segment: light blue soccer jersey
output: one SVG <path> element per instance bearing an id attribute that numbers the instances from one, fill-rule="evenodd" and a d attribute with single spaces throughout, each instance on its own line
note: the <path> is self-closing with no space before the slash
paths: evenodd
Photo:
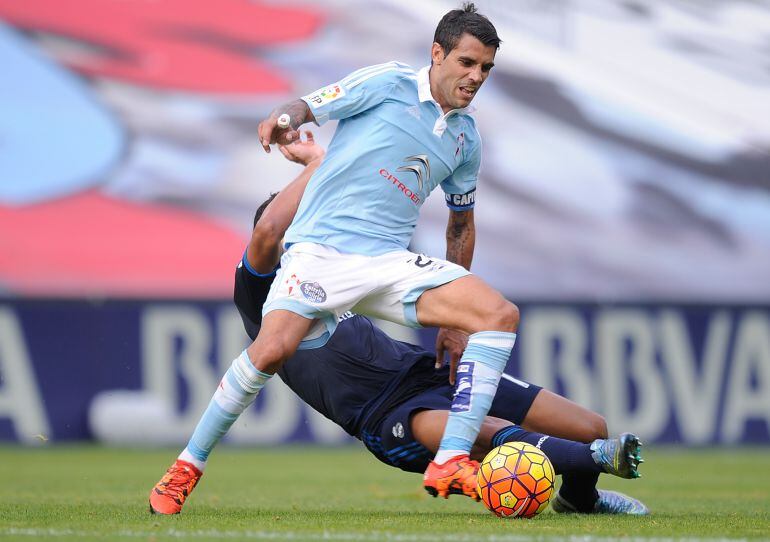
<path id="1" fill-rule="evenodd" d="M 285 243 L 310 242 L 331 246 L 342 252 L 374 256 L 407 248 L 415 228 L 421 206 L 433 189 L 440 184 L 449 207 L 456 210 L 467 210 L 473 207 L 481 153 L 481 141 L 468 108 L 453 110 L 445 115 L 431 96 L 427 66 L 417 73 L 404 63 L 390 62 L 361 69 L 341 80 L 302 98 L 309 106 L 319 126 L 331 118 L 340 120 L 325 158 L 310 180 L 294 220 L 285 236 Z"/>

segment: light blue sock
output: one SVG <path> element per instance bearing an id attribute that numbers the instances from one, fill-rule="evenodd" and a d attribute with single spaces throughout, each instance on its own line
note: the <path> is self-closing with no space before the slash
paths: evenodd
<path id="1" fill-rule="evenodd" d="M 193 434 L 186 447 L 179 456 L 179 459 L 190 462 L 202 471 L 208 458 L 209 454 L 239 416 L 255 399 L 257 395 L 272 375 L 261 372 L 253 366 L 245 350 L 235 359 L 230 367 L 221 380 L 208 406 L 195 429 Z"/>
<path id="2" fill-rule="evenodd" d="M 457 455 L 469 453 L 477 437 L 483 422 L 491 406 L 502 373 L 507 363 L 516 338 L 515 333 L 489 331 L 472 334 L 469 338 L 468 344 L 458 365 L 455 387 L 455 393 L 442 440 L 434 461 L 440 464 Z"/>

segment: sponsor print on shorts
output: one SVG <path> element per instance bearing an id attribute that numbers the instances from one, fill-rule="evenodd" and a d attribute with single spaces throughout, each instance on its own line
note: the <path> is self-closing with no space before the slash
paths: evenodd
<path id="1" fill-rule="evenodd" d="M 308 300 L 314 303 L 322 303 L 326 301 L 327 295 L 325 291 L 318 282 L 305 281 L 300 284 L 299 288 L 303 296 Z"/>
<path id="2" fill-rule="evenodd" d="M 346 311 L 346 312 L 339 316 L 338 319 L 338 323 L 351 318 L 355 316 L 355 315 L 356 314 L 351 311 Z"/>
<path id="3" fill-rule="evenodd" d="M 471 405 L 473 382 L 473 374 L 475 362 L 463 362 L 458 365 L 457 372 L 457 380 L 451 408 L 451 412 L 466 412 L 471 410 Z"/>
<path id="4" fill-rule="evenodd" d="M 291 295 L 295 287 L 300 285 L 300 280 L 296 274 L 292 274 L 288 279 L 286 279 L 285 283 L 287 287 L 287 295 Z"/>
<path id="5" fill-rule="evenodd" d="M 446 262 L 441 260 L 436 261 L 427 256 L 423 254 L 419 254 L 416 258 L 411 258 L 407 260 L 407 263 L 413 263 L 417 267 L 422 269 L 429 268 L 429 270 L 433 272 L 437 272 L 441 270 L 446 266 Z"/>

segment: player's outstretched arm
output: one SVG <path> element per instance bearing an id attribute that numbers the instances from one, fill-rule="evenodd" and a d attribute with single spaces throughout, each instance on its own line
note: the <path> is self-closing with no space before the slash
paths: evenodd
<path id="1" fill-rule="evenodd" d="M 302 99 L 298 99 L 282 105 L 273 110 L 268 118 L 259 123 L 258 128 L 258 136 L 261 144 L 266 152 L 270 154 L 270 145 L 276 143 L 280 145 L 286 145 L 298 140 L 299 136 L 298 128 L 304 124 L 316 120 L 307 104 Z M 279 126 L 279 118 L 283 115 L 288 115 L 290 124 L 286 127 Z"/>
<path id="2" fill-rule="evenodd" d="M 462 211 L 450 210 L 449 218 L 446 233 L 447 248 L 446 253 L 446 259 L 470 270 L 475 244 L 474 210 L 470 209 Z M 457 365 L 467 344 L 467 335 L 459 331 L 445 328 L 441 328 L 438 333 L 436 344 L 436 368 L 443 366 L 445 354 L 449 354 L 450 362 L 450 383 L 454 384 Z"/>
<path id="3" fill-rule="evenodd" d="M 259 273 L 270 273 L 278 263 L 281 253 L 281 242 L 286 230 L 293 220 L 305 189 L 312 175 L 320 164 L 325 154 L 324 149 L 315 143 L 312 132 L 306 131 L 306 141 L 297 140 L 292 144 L 279 147 L 282 153 L 289 160 L 305 165 L 305 169 L 285 188 L 277 194 L 267 207 L 255 225 L 247 250 L 247 257 L 250 265 Z"/>

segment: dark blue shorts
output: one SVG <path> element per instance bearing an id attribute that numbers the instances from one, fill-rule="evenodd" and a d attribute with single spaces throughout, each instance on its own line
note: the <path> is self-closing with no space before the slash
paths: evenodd
<path id="1" fill-rule="evenodd" d="M 411 431 L 411 416 L 419 411 L 428 410 L 450 410 L 454 388 L 448 383 L 428 389 L 402 403 L 386 414 L 380 423 L 370 430 L 362 432 L 361 438 L 366 447 L 382 462 L 409 472 L 421 473 L 425 471 L 434 454 L 417 441 Z M 505 376 L 501 380 L 488 415 L 520 424 L 526 415 L 541 387 Z"/>

